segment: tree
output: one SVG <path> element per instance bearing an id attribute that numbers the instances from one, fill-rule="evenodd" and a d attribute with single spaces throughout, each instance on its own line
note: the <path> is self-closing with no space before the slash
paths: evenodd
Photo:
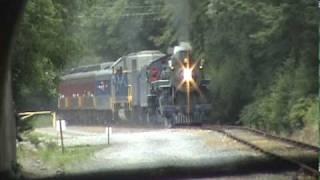
<path id="1" fill-rule="evenodd" d="M 43 109 L 51 108 L 55 107 L 56 90 L 56 86 L 59 80 L 58 76 L 66 64 L 80 56 L 80 52 L 81 46 L 78 45 L 78 39 L 73 36 L 70 29 L 74 27 L 70 25 L 74 18 L 66 18 L 66 13 L 71 10 L 73 6 L 67 7 L 59 1 L 46 0 L 40 1 L 30 0 L 27 5 L 20 27 L 18 31 L 13 52 L 13 86 L 14 98 L 18 110 Z"/>
<path id="2" fill-rule="evenodd" d="M 207 59 L 207 71 L 211 80 L 210 88 L 212 99 L 212 119 L 227 123 L 242 123 L 256 126 L 267 130 L 280 132 L 287 129 L 289 133 L 299 127 L 294 124 L 304 124 L 306 119 L 311 119 L 308 114 L 310 108 L 314 106 L 314 97 L 317 92 L 317 50 L 316 45 L 318 40 L 317 27 L 317 5 L 316 1 L 295 0 L 263 0 L 258 2 L 251 0 L 205 0 L 201 1 L 183 0 L 162 1 L 156 0 L 90 0 L 80 1 L 46 0 L 39 2 L 34 0 L 30 0 L 18 35 L 14 52 L 15 65 L 14 70 L 14 80 L 15 98 L 19 107 L 25 107 L 29 104 L 40 106 L 44 104 L 55 104 L 54 99 L 56 92 L 55 87 L 58 82 L 58 76 L 64 67 L 76 66 L 114 60 L 129 53 L 149 49 L 159 49 L 165 52 L 169 46 L 175 45 L 182 41 L 190 41 L 193 47 L 195 57 Z M 28 101 L 24 101 L 24 97 L 28 97 Z"/>

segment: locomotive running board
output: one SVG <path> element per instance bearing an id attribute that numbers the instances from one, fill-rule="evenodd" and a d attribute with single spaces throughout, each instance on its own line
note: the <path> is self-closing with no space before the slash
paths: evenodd
<path id="1" fill-rule="evenodd" d="M 170 87 L 170 81 L 168 80 L 157 80 L 151 83 L 153 87 L 160 88 Z"/>

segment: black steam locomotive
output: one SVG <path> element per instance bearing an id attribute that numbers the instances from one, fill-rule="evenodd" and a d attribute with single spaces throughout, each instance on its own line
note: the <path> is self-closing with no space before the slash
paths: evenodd
<path id="1" fill-rule="evenodd" d="M 157 118 L 159 114 L 163 122 L 168 126 L 197 124 L 201 124 L 208 116 L 208 113 L 211 107 L 207 101 L 208 95 L 208 88 L 209 80 L 205 79 L 204 68 L 204 60 L 195 60 L 192 56 L 192 51 L 191 46 L 187 43 L 182 43 L 178 46 L 175 46 L 173 50 L 173 54 L 164 58 L 162 58 L 150 64 L 148 68 L 150 71 L 149 79 L 148 81 L 151 87 L 149 96 L 148 97 L 148 104 L 150 104 L 148 114 Z M 159 76 L 155 79 L 156 74 L 155 69 L 161 69 Z"/>

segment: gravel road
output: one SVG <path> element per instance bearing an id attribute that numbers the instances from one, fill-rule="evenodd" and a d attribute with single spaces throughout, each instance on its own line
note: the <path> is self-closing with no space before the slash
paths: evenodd
<path id="1" fill-rule="evenodd" d="M 70 172 L 75 172 L 107 170 L 141 168 L 160 167 L 175 166 L 179 167 L 188 166 L 205 166 L 215 164 L 221 164 L 243 158 L 257 157 L 262 155 L 245 146 L 233 141 L 218 133 L 206 130 L 186 129 L 158 129 L 152 130 L 148 129 L 136 130 L 129 130 L 113 128 L 110 139 L 112 143 L 106 148 L 95 153 L 94 157 L 91 158 L 88 163 L 78 164 L 69 168 Z M 103 129 L 98 129 L 94 132 L 92 130 L 84 130 L 83 128 L 71 127 L 64 132 L 64 143 L 66 146 L 83 145 L 106 144 L 107 140 L 107 136 Z M 45 128 L 35 130 L 38 132 L 58 136 L 54 129 Z"/>
<path id="2" fill-rule="evenodd" d="M 191 129 L 137 129 L 113 128 L 110 139 L 111 143 L 103 149 L 94 153 L 94 154 L 87 162 L 74 164 L 70 165 L 65 168 L 65 173 L 68 174 L 88 172 L 105 172 L 119 170 L 171 167 L 185 168 L 186 167 L 200 167 L 235 168 L 241 168 L 239 164 L 233 167 L 233 164 L 249 160 L 257 160 L 266 159 L 265 156 L 253 150 L 226 137 L 219 133 L 207 130 Z M 66 146 L 103 144 L 107 144 L 107 137 L 105 132 L 105 128 L 99 127 L 69 127 L 64 133 L 64 141 Z M 37 132 L 44 133 L 48 135 L 57 136 L 57 132 L 51 128 L 41 128 L 36 130 Z"/>

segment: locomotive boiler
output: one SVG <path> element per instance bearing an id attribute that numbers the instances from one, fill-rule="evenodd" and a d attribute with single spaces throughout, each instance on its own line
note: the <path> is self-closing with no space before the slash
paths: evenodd
<path id="1" fill-rule="evenodd" d="M 151 93 L 149 97 L 150 104 L 154 104 L 149 109 L 149 114 L 153 117 L 155 117 L 157 113 L 161 116 L 163 122 L 168 126 L 197 124 L 201 124 L 207 117 L 211 106 L 207 101 L 208 95 L 208 91 L 207 87 L 210 81 L 205 78 L 204 69 L 204 60 L 197 60 L 193 58 L 191 46 L 187 43 L 181 43 L 180 45 L 174 47 L 172 55 L 167 57 L 167 59 L 160 62 L 155 62 L 149 66 L 150 71 L 149 82 L 151 86 Z M 154 69 L 162 69 L 158 75 L 158 78 L 152 78 L 155 76 Z"/>

